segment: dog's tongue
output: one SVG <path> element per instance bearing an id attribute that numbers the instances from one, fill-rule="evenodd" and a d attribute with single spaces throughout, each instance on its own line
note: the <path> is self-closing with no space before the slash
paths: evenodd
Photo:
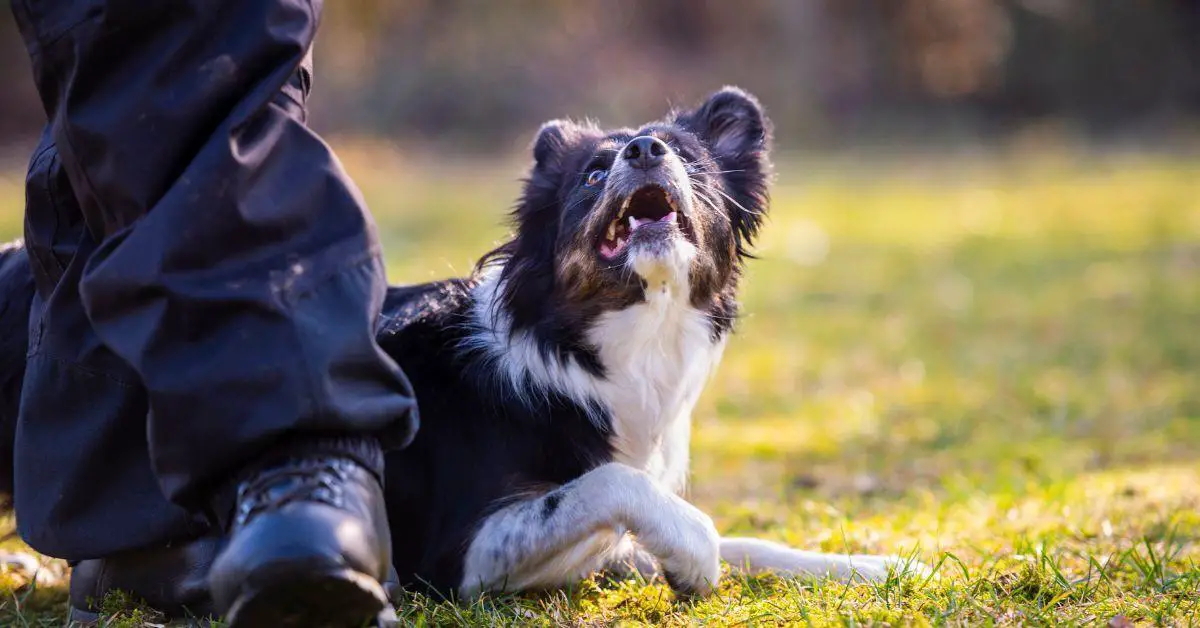
<path id="1" fill-rule="evenodd" d="M 634 216 L 629 216 L 629 229 L 631 233 L 635 231 L 641 226 L 653 223 L 664 223 L 673 224 L 676 222 L 677 218 L 676 212 L 671 211 L 658 220 L 650 219 L 639 219 Z"/>

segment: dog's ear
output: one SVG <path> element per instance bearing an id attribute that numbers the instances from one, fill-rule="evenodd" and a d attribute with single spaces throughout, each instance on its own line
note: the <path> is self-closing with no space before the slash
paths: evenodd
<path id="1" fill-rule="evenodd" d="M 755 97 L 737 87 L 727 87 L 712 95 L 696 109 L 676 115 L 676 123 L 690 130 L 706 143 L 711 156 L 722 172 L 722 177 L 732 200 L 726 203 L 737 235 L 738 254 L 745 255 L 760 227 L 769 205 L 769 186 L 771 174 L 770 152 L 772 139 L 772 126 L 763 109 Z"/>
<path id="2" fill-rule="evenodd" d="M 532 151 L 534 162 L 525 182 L 522 201 L 519 205 L 517 219 L 522 223 L 527 214 L 548 210 L 552 210 L 561 184 L 563 172 L 568 157 L 583 136 L 584 130 L 579 124 L 566 120 L 553 120 L 542 124 L 532 144 Z"/>
<path id="3" fill-rule="evenodd" d="M 543 311 L 549 302 L 554 286 L 554 260 L 557 233 L 561 211 L 559 195 L 574 151 L 587 136 L 589 129 L 569 120 L 553 120 L 542 124 L 532 144 L 533 164 L 525 180 L 521 196 L 512 214 L 516 236 L 491 255 L 508 257 L 503 272 L 504 291 L 501 296 L 512 318 L 513 331 L 531 326 L 544 318 Z"/>
<path id="4" fill-rule="evenodd" d="M 736 87 L 727 87 L 710 96 L 704 103 L 694 110 L 680 115 L 677 121 L 691 129 L 706 142 L 713 157 L 719 161 L 734 159 L 744 155 L 769 152 L 771 136 L 770 124 L 762 107 L 755 97 Z"/>
<path id="5" fill-rule="evenodd" d="M 551 120 L 541 126 L 533 143 L 534 169 L 541 171 L 549 171 L 556 170 L 562 158 L 579 139 L 583 130 L 577 123 L 567 120 Z"/>

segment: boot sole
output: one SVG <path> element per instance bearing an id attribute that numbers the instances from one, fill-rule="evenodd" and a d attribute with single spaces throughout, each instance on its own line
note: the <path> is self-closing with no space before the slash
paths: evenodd
<path id="1" fill-rule="evenodd" d="M 68 614 L 67 625 L 71 628 L 101 628 L 111 625 L 109 620 L 102 618 L 99 612 L 71 607 Z M 151 623 L 145 625 L 160 626 L 167 628 L 211 628 L 215 625 L 213 621 L 206 619 L 182 618 L 172 618 L 163 623 Z"/>
<path id="2" fill-rule="evenodd" d="M 350 569 L 315 573 L 298 573 L 294 570 L 283 570 L 275 574 L 265 574 L 244 585 L 242 593 L 231 606 L 225 617 L 227 628 L 256 628 L 272 626 L 283 628 L 361 628 L 367 626 L 394 626 L 394 614 L 383 588 L 374 578 Z"/>

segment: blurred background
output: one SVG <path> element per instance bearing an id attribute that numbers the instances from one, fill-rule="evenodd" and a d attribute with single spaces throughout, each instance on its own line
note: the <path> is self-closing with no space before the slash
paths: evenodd
<path id="1" fill-rule="evenodd" d="M 542 119 L 569 114 L 623 122 L 658 116 L 667 103 L 688 103 L 723 83 L 736 83 L 758 95 L 772 109 L 784 147 L 821 149 L 869 144 L 994 142 L 1034 127 L 1088 140 L 1156 146 L 1185 144 L 1197 134 L 1192 118 L 1200 109 L 1200 3 L 1190 0 L 748 0 L 741 2 L 662 0 L 647 3 L 624 0 L 603 3 L 356 0 L 328 3 L 318 47 L 318 96 L 313 102 L 313 125 L 327 133 L 369 134 L 395 141 L 435 142 L 463 152 L 506 150 L 519 146 Z M 0 145 L 29 141 L 42 117 L 8 10 L 0 18 L 0 86 Z"/>
<path id="2" fill-rule="evenodd" d="M 1200 0 L 614 0 L 605 2 L 404 0 L 329 1 L 318 43 L 311 123 L 332 143 L 362 188 L 381 227 L 393 282 L 414 282 L 466 273 L 477 256 L 505 237 L 504 213 L 515 199 L 533 134 L 542 120 L 591 117 L 608 126 L 636 125 L 695 102 L 727 83 L 758 95 L 776 124 L 778 173 L 772 212 L 746 279 L 744 320 L 696 414 L 693 497 L 716 515 L 721 530 L 751 530 L 808 547 L 893 551 L 899 546 L 951 549 L 969 565 L 1000 549 L 1004 531 L 1059 530 L 1082 534 L 1089 556 L 1179 522 L 1177 513 L 1200 511 L 1200 150 Z M 11 16 L 2 10 L 0 31 L 0 238 L 20 236 L 23 167 L 43 120 Z M 1180 523 L 1191 539 L 1200 538 L 1196 514 Z M 1200 560 L 1194 543 L 1171 560 Z"/>
<path id="3" fill-rule="evenodd" d="M 1196 158 L 1200 135 L 1200 2 L 1191 0 L 823 0 L 516 2 L 358 0 L 328 4 L 317 48 L 311 123 L 331 141 L 367 196 L 385 239 L 392 281 L 414 282 L 460 274 L 508 232 L 504 220 L 527 164 L 527 145 L 540 122 L 555 117 L 593 118 L 605 125 L 635 125 L 697 102 L 724 84 L 737 84 L 759 96 L 776 124 L 778 173 L 773 211 L 747 282 L 743 327 L 700 411 L 697 491 L 742 498 L 793 491 L 856 496 L 957 483 L 975 487 L 1198 454 L 1200 401 L 1193 379 L 1200 362 L 1200 188 Z M 0 237 L 20 236 L 23 170 L 43 120 L 11 14 L 3 10 L 0 24 Z"/>

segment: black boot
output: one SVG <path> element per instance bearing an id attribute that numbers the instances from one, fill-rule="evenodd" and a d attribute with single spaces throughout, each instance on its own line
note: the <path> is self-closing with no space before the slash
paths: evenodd
<path id="1" fill-rule="evenodd" d="M 70 622 L 74 625 L 91 625 L 98 622 L 100 606 L 108 594 L 114 591 L 124 592 L 131 600 L 162 612 L 167 619 L 206 618 L 213 615 L 214 611 L 206 580 L 209 569 L 220 548 L 221 540 L 216 537 L 204 537 L 170 546 L 125 552 L 100 559 L 84 560 L 73 567 L 70 579 Z"/>
<path id="2" fill-rule="evenodd" d="M 123 592 L 129 601 L 144 605 L 160 613 L 165 621 L 194 620 L 197 626 L 208 625 L 204 620 L 217 616 L 207 582 L 209 570 L 221 547 L 222 540 L 216 537 L 204 537 L 168 546 L 132 551 L 100 559 L 84 560 L 74 565 L 70 577 L 70 602 L 69 621 L 72 626 L 90 626 L 100 624 L 101 605 L 109 594 L 115 591 Z M 391 569 L 385 586 L 392 601 L 398 599 L 400 587 L 395 569 Z"/>
<path id="3" fill-rule="evenodd" d="M 373 621 L 384 626 L 394 622 L 394 614 L 382 583 L 390 570 L 391 548 L 383 495 L 379 481 L 363 467 L 347 458 L 309 456 L 282 462 L 254 474 L 239 486 L 227 543 L 209 572 L 209 583 L 216 606 L 230 628 L 285 627 L 361 627 Z"/>

